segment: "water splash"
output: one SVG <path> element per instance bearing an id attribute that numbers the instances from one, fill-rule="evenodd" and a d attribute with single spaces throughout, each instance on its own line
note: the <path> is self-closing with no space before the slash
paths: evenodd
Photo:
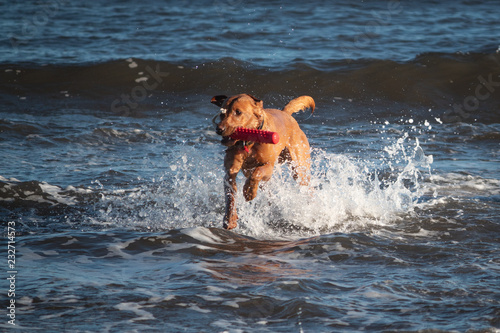
<path id="1" fill-rule="evenodd" d="M 219 163 L 223 156 L 214 149 L 207 148 L 201 149 L 185 145 L 177 145 L 166 159 L 165 163 L 167 167 L 165 172 L 157 178 L 152 179 L 138 187 L 126 191 L 120 190 L 112 190 L 102 194 L 102 198 L 99 203 L 99 218 L 121 226 L 142 228 L 156 230 L 165 230 L 201 226 L 209 227 L 214 226 L 214 222 L 220 220 L 223 209 L 223 205 L 221 193 L 223 193 L 222 181 L 224 173 Z M 212 152 L 207 154 L 207 150 Z"/>
<path id="2" fill-rule="evenodd" d="M 237 202 L 240 221 L 236 232 L 259 238 L 285 238 L 304 237 L 334 232 L 351 232 L 369 227 L 394 223 L 413 210 L 423 192 L 423 177 L 429 172 L 433 156 L 426 156 L 418 140 L 412 141 L 405 133 L 369 160 L 344 154 L 336 154 L 320 149 L 312 150 L 311 188 L 301 187 L 292 178 L 287 165 L 277 166 L 271 180 L 262 187 L 258 196 L 251 202 L 245 202 L 241 190 L 244 180 L 242 176 L 238 177 L 239 190 L 237 196 Z M 102 191 L 98 218 L 119 226 L 166 230 L 198 226 L 209 227 L 221 227 L 224 210 L 222 152 L 217 145 L 203 147 L 180 145 L 174 147 L 168 161 L 168 168 L 159 178 L 133 189 Z"/>
<path id="3" fill-rule="evenodd" d="M 260 196 L 251 203 L 240 207 L 240 215 L 245 223 L 244 227 L 249 234 L 258 237 L 270 234 L 268 224 L 275 227 L 273 236 L 285 237 L 289 235 L 308 236 L 334 232 L 350 232 L 363 230 L 371 226 L 391 224 L 413 211 L 424 191 L 423 182 L 425 175 L 422 169 L 430 173 L 431 156 L 426 156 L 417 140 L 412 148 L 406 136 L 386 148 L 389 153 L 374 160 L 362 159 L 340 154 L 334 154 L 321 150 L 312 151 L 312 192 L 300 187 L 291 180 L 284 168 L 279 168 L 264 190 L 266 196 Z"/>

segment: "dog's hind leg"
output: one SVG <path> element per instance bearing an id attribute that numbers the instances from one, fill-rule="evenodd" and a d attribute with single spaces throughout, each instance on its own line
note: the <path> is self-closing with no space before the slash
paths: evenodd
<path id="1" fill-rule="evenodd" d="M 292 174 L 294 179 L 298 181 L 300 185 L 304 185 L 305 186 L 309 185 L 310 179 L 310 166 L 311 162 L 310 157 L 310 148 L 308 143 L 306 138 L 306 140 L 295 144 L 288 149 L 288 154 L 291 160 Z"/>

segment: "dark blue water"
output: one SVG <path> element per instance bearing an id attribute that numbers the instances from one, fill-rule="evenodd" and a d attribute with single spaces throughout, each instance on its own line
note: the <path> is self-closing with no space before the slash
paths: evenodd
<path id="1" fill-rule="evenodd" d="M 500 6 L 497 1 L 417 2 L 381 1 L 312 1 L 305 3 L 227 1 L 163 2 L 96 1 L 88 3 L 54 0 L 46 2 L 16 1 L 0 5 L 0 219 L 2 223 L 2 331 L 105 332 L 500 332 L 500 172 L 499 168 L 500 122 Z M 312 191 L 304 191 L 293 180 L 286 165 L 276 168 L 272 178 L 250 204 L 238 193 L 239 227 L 230 232 L 223 229 L 223 149 L 210 120 L 219 109 L 210 104 L 211 96 L 244 92 L 260 97 L 266 107 L 281 108 L 298 95 L 311 95 L 318 105 L 314 115 L 294 114 L 312 146 Z"/>

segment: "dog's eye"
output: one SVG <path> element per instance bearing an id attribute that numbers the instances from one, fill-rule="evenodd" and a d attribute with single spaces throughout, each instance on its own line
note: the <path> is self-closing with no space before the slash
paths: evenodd
<path id="1" fill-rule="evenodd" d="M 237 109 L 236 111 L 235 109 L 235 115 L 238 116 L 239 116 L 243 113 L 241 111 Z"/>

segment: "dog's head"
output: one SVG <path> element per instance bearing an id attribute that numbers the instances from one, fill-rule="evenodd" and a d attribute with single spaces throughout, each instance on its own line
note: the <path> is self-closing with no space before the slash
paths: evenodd
<path id="1" fill-rule="evenodd" d="M 239 127 L 255 129 L 259 127 L 264 119 L 263 102 L 260 100 L 248 94 L 242 94 L 229 97 L 222 95 L 214 96 L 210 102 L 221 108 L 220 120 L 216 125 L 216 133 L 223 136 L 221 143 L 227 146 L 235 145 L 236 141 L 229 138 L 235 131 Z"/>

